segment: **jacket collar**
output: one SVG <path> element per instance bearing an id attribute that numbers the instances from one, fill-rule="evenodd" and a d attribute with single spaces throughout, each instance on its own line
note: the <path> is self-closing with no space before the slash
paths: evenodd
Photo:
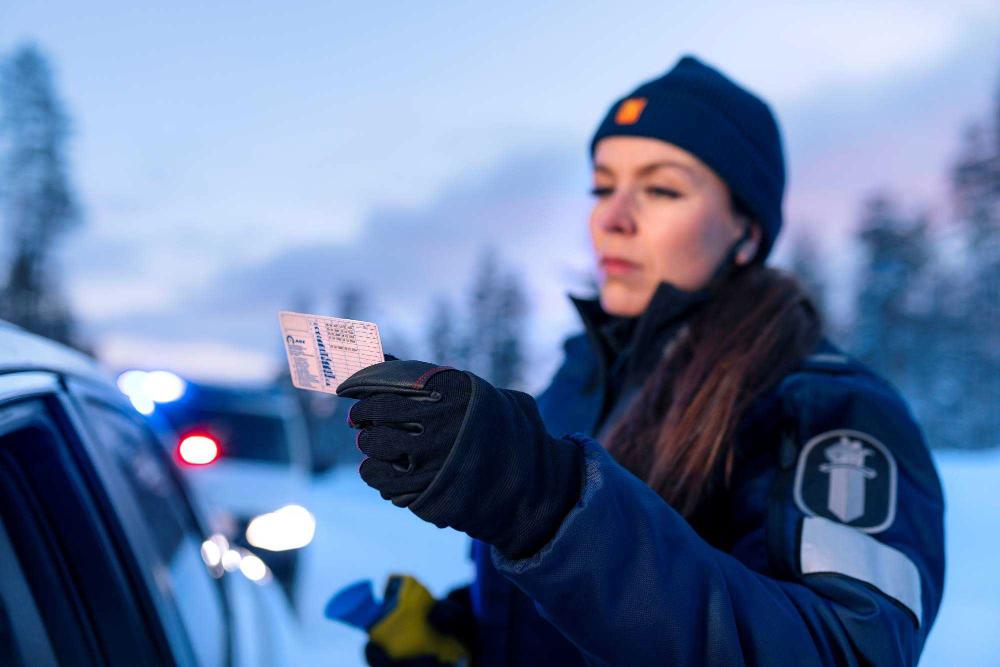
<path id="1" fill-rule="evenodd" d="M 598 297 L 584 298 L 567 294 L 577 310 L 589 338 L 601 362 L 602 369 L 606 372 L 619 354 L 628 349 L 629 354 L 627 376 L 639 369 L 651 369 L 662 353 L 663 347 L 676 330 L 679 324 L 710 298 L 711 294 L 708 289 L 693 291 L 682 290 L 663 280 L 654 292 L 646 309 L 640 315 L 633 317 L 623 317 L 610 314 L 603 309 Z"/>

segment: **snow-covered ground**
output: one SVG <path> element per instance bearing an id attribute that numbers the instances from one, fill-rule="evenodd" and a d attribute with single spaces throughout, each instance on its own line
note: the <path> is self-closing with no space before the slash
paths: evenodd
<path id="1" fill-rule="evenodd" d="M 317 517 L 317 536 L 304 555 L 301 586 L 297 603 L 303 625 L 304 664 L 348 666 L 365 665 L 361 653 L 365 635 L 322 617 L 322 611 L 328 597 L 341 587 L 359 579 L 372 578 L 378 592 L 389 572 L 411 572 L 438 595 L 471 579 L 473 571 L 467 556 L 468 540 L 462 533 L 438 529 L 380 499 L 379 495 L 360 481 L 353 466 L 338 469 L 315 483 L 310 505 Z M 925 648 L 921 666 L 1000 666 L 1000 451 L 985 453 L 942 452 L 936 457 L 945 488 L 947 505 L 946 528 L 948 557 L 944 604 Z"/>
<path id="2" fill-rule="evenodd" d="M 942 452 L 935 457 L 943 480 L 946 502 L 946 576 L 943 605 L 926 645 L 921 663 L 924 667 L 944 665 L 1000 667 L 1000 450 L 986 453 Z"/>
<path id="3" fill-rule="evenodd" d="M 453 587 L 472 580 L 473 569 L 467 557 L 469 538 L 464 534 L 448 529 L 440 529 L 419 519 L 409 511 L 394 506 L 361 481 L 354 466 L 347 465 L 334 470 L 314 484 L 309 504 L 316 517 L 316 533 L 313 543 L 304 551 L 296 606 L 301 616 L 304 651 L 303 664 L 341 666 L 366 665 L 362 653 L 365 637 L 364 633 L 324 618 L 323 609 L 330 596 L 344 586 L 360 579 L 371 579 L 379 595 L 388 574 L 396 572 L 412 574 L 421 581 L 438 597 Z"/>

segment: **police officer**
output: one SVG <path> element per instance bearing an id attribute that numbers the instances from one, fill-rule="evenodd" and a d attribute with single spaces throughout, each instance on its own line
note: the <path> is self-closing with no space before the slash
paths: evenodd
<path id="1" fill-rule="evenodd" d="M 595 199 L 589 229 L 603 278 L 598 299 L 571 297 L 585 329 L 564 342 L 565 361 L 537 401 L 525 393 L 495 387 L 470 372 L 420 361 L 393 360 L 362 369 L 339 386 L 339 395 L 359 399 L 348 414 L 365 458 L 359 474 L 386 499 L 435 525 L 469 533 L 477 574 L 471 585 L 435 602 L 413 577 L 394 577 L 391 612 L 373 626 L 366 653 L 372 665 L 452 665 L 470 656 L 474 665 L 915 665 L 940 605 L 944 569 L 942 489 L 919 427 L 894 387 L 826 340 L 815 308 L 794 279 L 764 264 L 781 226 L 785 174 L 779 129 L 764 101 L 695 57 L 685 56 L 663 75 L 640 86 L 613 105 L 591 141 Z"/>

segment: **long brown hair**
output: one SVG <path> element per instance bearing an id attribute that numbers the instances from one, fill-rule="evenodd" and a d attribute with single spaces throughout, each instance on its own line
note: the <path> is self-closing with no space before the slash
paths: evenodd
<path id="1" fill-rule="evenodd" d="M 734 462 L 733 434 L 743 413 L 756 397 L 780 379 L 818 341 L 822 328 L 819 313 L 810 298 L 792 276 L 756 262 L 735 270 L 706 304 L 696 312 L 674 338 L 658 364 L 620 418 L 610 427 L 604 444 L 622 465 L 648 484 L 689 520 L 731 480 Z"/>

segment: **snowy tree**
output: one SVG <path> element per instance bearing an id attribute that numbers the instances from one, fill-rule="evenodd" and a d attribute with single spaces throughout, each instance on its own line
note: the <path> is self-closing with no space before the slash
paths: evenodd
<path id="1" fill-rule="evenodd" d="M 863 247 L 864 252 L 853 332 L 853 348 L 860 357 L 879 366 L 894 377 L 900 377 L 908 366 L 903 347 L 899 345 L 902 328 L 908 328 L 913 321 L 912 302 L 915 286 L 927 261 L 926 249 L 921 242 L 924 230 L 922 225 L 905 217 L 894 200 L 886 193 L 871 196 L 864 203 L 858 238 Z"/>
<path id="2" fill-rule="evenodd" d="M 932 352 L 947 342 L 947 332 L 938 314 L 939 305 L 935 300 L 937 277 L 933 270 L 932 251 L 928 237 L 929 220 L 924 215 L 906 215 L 888 195 L 878 193 L 865 202 L 858 237 L 864 251 L 851 336 L 851 348 L 858 357 L 885 375 L 901 389 L 918 414 L 927 419 L 933 412 L 934 390 L 942 367 Z"/>
<path id="3" fill-rule="evenodd" d="M 961 441 L 967 447 L 1000 446 L 1000 415 L 995 407 L 1000 404 L 1000 86 L 998 86 L 992 112 L 985 120 L 971 125 L 966 131 L 959 157 L 951 171 L 950 180 L 956 226 L 966 242 L 965 262 L 960 275 L 955 277 L 952 306 L 961 322 L 961 332 L 954 358 L 955 372 L 960 375 L 962 393 L 953 416 L 962 426 Z"/>
<path id="4" fill-rule="evenodd" d="M 69 180 L 67 160 L 68 118 L 58 98 L 48 62 L 38 48 L 28 45 L 14 52 L 0 66 L 0 200 L 8 253 L 5 282 L 0 292 L 0 316 L 29 330 L 69 344 L 76 342 L 73 319 L 59 284 L 54 258 L 55 245 L 81 220 Z"/>
<path id="5" fill-rule="evenodd" d="M 439 296 L 434 302 L 431 309 L 431 319 L 428 327 L 427 346 L 429 353 L 429 360 L 433 363 L 463 367 L 463 363 L 460 357 L 457 325 L 453 305 L 447 297 Z"/>
<path id="6" fill-rule="evenodd" d="M 930 226 L 925 216 L 908 216 L 885 194 L 867 200 L 858 239 L 866 252 L 856 302 L 852 350 L 902 389 L 923 426 L 931 446 L 965 448 L 1000 446 L 1000 344 L 1000 94 L 998 87 L 993 108 L 985 120 L 970 125 L 965 132 L 958 158 L 949 173 L 954 216 L 932 242 L 929 236 Z"/>
<path id="7" fill-rule="evenodd" d="M 467 368 L 499 386 L 515 388 L 523 382 L 523 352 L 520 340 L 524 330 L 527 307 L 527 300 L 520 282 L 513 273 L 505 273 L 496 252 L 488 247 L 482 252 L 470 293 L 468 327 L 459 347 L 459 355 L 466 363 Z"/>
<path id="8" fill-rule="evenodd" d="M 522 386 L 524 379 L 524 353 L 522 340 L 527 312 L 527 300 L 521 281 L 515 273 L 507 273 L 499 283 L 495 309 L 495 327 L 490 352 L 490 377 L 492 382 L 501 387 L 514 388 Z"/>
<path id="9" fill-rule="evenodd" d="M 481 252 L 475 276 L 469 293 L 467 331 L 460 347 L 467 369 L 489 380 L 491 375 L 490 356 L 493 348 L 496 323 L 496 306 L 499 289 L 500 271 L 498 258 L 495 249 L 487 248 Z"/>

